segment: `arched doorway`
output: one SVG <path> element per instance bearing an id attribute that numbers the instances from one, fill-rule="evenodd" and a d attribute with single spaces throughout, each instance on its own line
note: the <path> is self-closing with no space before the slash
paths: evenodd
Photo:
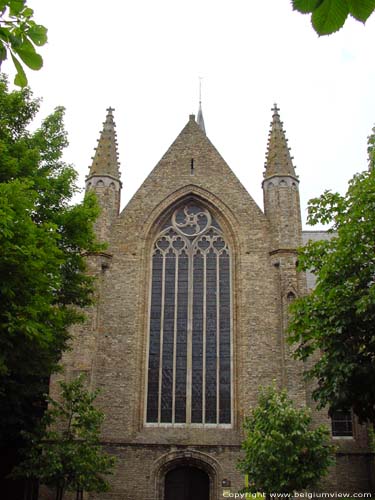
<path id="1" fill-rule="evenodd" d="M 181 466 L 173 469 L 168 472 L 165 477 L 165 493 L 164 500 L 209 500 L 210 496 L 209 491 L 209 486 L 210 482 L 209 477 L 204 471 L 198 468 L 189 466 Z"/>

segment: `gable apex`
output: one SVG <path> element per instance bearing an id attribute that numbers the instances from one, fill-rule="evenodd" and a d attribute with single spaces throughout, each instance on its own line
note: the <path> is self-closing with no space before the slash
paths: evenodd
<path id="1" fill-rule="evenodd" d="M 190 184 L 192 180 L 197 180 L 208 173 L 215 175 L 221 175 L 225 172 L 221 172 L 219 166 L 224 168 L 227 174 L 235 177 L 237 182 L 240 182 L 207 136 L 205 132 L 197 122 L 195 114 L 190 114 L 188 121 L 181 131 L 162 157 L 154 169 L 165 168 L 167 163 L 172 162 L 179 171 L 179 173 L 188 179 Z M 218 170 L 215 173 L 215 164 Z"/>
<path id="2" fill-rule="evenodd" d="M 122 212 L 121 217 L 125 217 L 137 207 L 142 207 L 143 215 L 147 213 L 146 205 L 150 205 L 150 212 L 158 205 L 175 193 L 179 192 L 189 185 L 218 199 L 229 207 L 233 206 L 233 211 L 238 210 L 240 206 L 246 205 L 253 218 L 259 221 L 265 219 L 264 214 L 220 154 L 196 121 L 193 113 L 184 127 L 148 176 Z"/>

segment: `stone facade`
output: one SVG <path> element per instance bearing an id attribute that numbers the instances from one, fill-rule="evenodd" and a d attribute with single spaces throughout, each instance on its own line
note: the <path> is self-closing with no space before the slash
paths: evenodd
<path id="1" fill-rule="evenodd" d="M 121 183 L 119 175 L 112 109 L 108 114 L 87 182 L 87 189 L 94 189 L 103 208 L 96 227 L 99 238 L 109 244 L 104 254 L 89 257 L 89 272 L 97 277 L 97 303 L 87 311 L 87 323 L 75 327 L 72 350 L 64 354 L 65 373 L 51 380 L 51 394 L 56 394 L 58 377 L 72 378 L 79 372 L 87 372 L 92 387 L 101 389 L 97 402 L 106 415 L 101 438 L 106 448 L 118 458 L 110 492 L 88 498 L 127 500 L 164 500 L 165 475 L 178 466 L 194 467 L 205 471 L 209 478 L 211 500 L 223 498 L 223 490 L 239 491 L 244 485 L 244 479 L 236 468 L 243 436 L 242 425 L 244 417 L 256 403 L 259 387 L 274 382 L 286 388 L 297 405 L 313 405 L 302 377 L 302 365 L 292 359 L 285 337 L 288 305 L 293 298 L 306 292 L 306 276 L 296 271 L 296 249 L 302 242 L 298 179 L 294 170 L 277 108 L 274 107 L 263 185 L 265 213 L 258 207 L 191 115 L 187 124 L 124 210 L 119 213 Z M 232 249 L 232 374 L 233 420 L 229 426 L 211 425 L 146 425 L 145 418 L 150 293 L 151 255 L 153 242 L 165 214 L 183 199 L 197 201 L 215 215 Z M 331 491 L 370 491 L 369 474 L 370 458 L 365 429 L 355 424 L 353 438 L 336 440 L 339 446 L 337 464 L 322 487 Z M 314 411 L 314 423 L 329 422 L 325 413 Z"/>

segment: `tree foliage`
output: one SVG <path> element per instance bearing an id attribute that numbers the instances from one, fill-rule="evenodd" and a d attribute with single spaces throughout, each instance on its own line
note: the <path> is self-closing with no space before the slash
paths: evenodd
<path id="1" fill-rule="evenodd" d="M 59 402 L 48 397 L 49 407 L 42 420 L 41 425 L 37 432 L 28 435 L 29 446 L 26 458 L 16 469 L 14 475 L 33 479 L 38 479 L 40 482 L 57 489 L 57 499 L 62 499 L 65 491 L 84 491 L 103 492 L 108 490 L 109 486 L 107 481 L 103 475 L 111 474 L 114 464 L 114 458 L 103 452 L 99 442 L 100 428 L 104 418 L 104 413 L 94 407 L 93 403 L 99 391 L 90 392 L 84 388 L 84 378 L 81 376 L 69 383 L 59 382 L 62 390 Z"/>
<path id="2" fill-rule="evenodd" d="M 47 41 L 47 29 L 43 26 L 36 23 L 33 19 L 34 11 L 26 5 L 26 0 L 0 0 L 0 69 L 3 61 L 10 55 L 16 70 L 16 74 L 14 82 L 17 86 L 25 87 L 27 84 L 27 78 L 24 69 L 23 64 L 33 70 L 38 70 L 42 67 L 43 63 L 42 57 L 37 53 L 36 48 L 44 45 Z"/>
<path id="3" fill-rule="evenodd" d="M 374 169 L 375 169 L 375 125 L 372 129 L 372 132 L 368 138 L 368 146 L 367 151 L 368 155 L 368 159 L 369 167 L 368 165 L 369 170 Z"/>
<path id="4" fill-rule="evenodd" d="M 362 421 L 375 422 L 375 234 L 375 171 L 374 166 L 375 136 L 373 132 L 369 139 L 369 170 L 356 175 L 349 183 L 345 196 L 327 191 L 319 198 L 310 200 L 308 222 L 313 225 L 318 223 L 331 224 L 332 239 L 327 241 L 311 242 L 301 250 L 299 260 L 301 270 L 312 270 L 316 276 L 316 286 L 310 295 L 296 300 L 292 306 L 292 315 L 290 325 L 290 341 L 296 343 L 296 356 L 305 361 L 315 350 L 319 355 L 318 360 L 306 374 L 318 381 L 313 394 L 322 408 L 327 405 L 334 411 L 352 408 Z"/>
<path id="5" fill-rule="evenodd" d="M 12 92 L 8 92 L 6 80 L 3 76 L 0 80 L 0 323 L 0 444 L 15 438 L 21 429 L 32 428 L 50 374 L 57 369 L 59 359 L 69 340 L 69 326 L 82 320 L 82 315 L 77 308 L 90 304 L 93 285 L 92 279 L 85 274 L 84 252 L 97 250 L 92 224 L 98 213 L 97 201 L 89 195 L 80 205 L 69 206 L 71 199 L 76 190 L 75 182 L 77 175 L 73 168 L 62 161 L 62 152 L 67 143 L 66 134 L 63 127 L 63 109 L 59 108 L 44 120 L 39 129 L 32 133 L 27 129 L 39 108 L 39 102 L 33 98 L 29 89 Z"/>
<path id="6" fill-rule="evenodd" d="M 365 23 L 375 9 L 375 0 L 292 0 L 293 8 L 304 14 L 311 14 L 311 22 L 314 29 L 319 35 L 326 35 L 331 34 L 341 29 L 349 15 L 361 22 Z"/>
<path id="7" fill-rule="evenodd" d="M 330 445 L 330 435 L 327 427 L 321 426 L 314 430 L 310 430 L 311 418 L 308 408 L 295 408 L 285 390 L 278 392 L 273 386 L 261 390 L 257 407 L 253 409 L 251 415 L 245 419 L 244 427 L 246 435 L 242 448 L 245 454 L 245 458 L 239 462 L 239 469 L 249 477 L 249 484 L 245 491 L 252 493 L 266 493 L 268 497 L 271 492 L 291 494 L 296 491 L 313 486 L 320 478 L 326 474 L 328 468 L 333 462 L 332 456 L 335 449 Z"/>

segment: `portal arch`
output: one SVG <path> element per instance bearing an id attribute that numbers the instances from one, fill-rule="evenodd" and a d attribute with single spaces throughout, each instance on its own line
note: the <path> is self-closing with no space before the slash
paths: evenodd
<path id="1" fill-rule="evenodd" d="M 179 468 L 191 467 L 201 470 L 208 476 L 209 482 L 209 491 L 208 500 L 216 500 L 218 497 L 219 485 L 223 475 L 221 467 L 218 461 L 210 455 L 196 450 L 187 449 L 185 450 L 178 450 L 169 452 L 159 458 L 154 464 L 152 478 L 155 490 L 155 500 L 165 500 L 165 485 L 166 477 L 170 471 Z"/>

